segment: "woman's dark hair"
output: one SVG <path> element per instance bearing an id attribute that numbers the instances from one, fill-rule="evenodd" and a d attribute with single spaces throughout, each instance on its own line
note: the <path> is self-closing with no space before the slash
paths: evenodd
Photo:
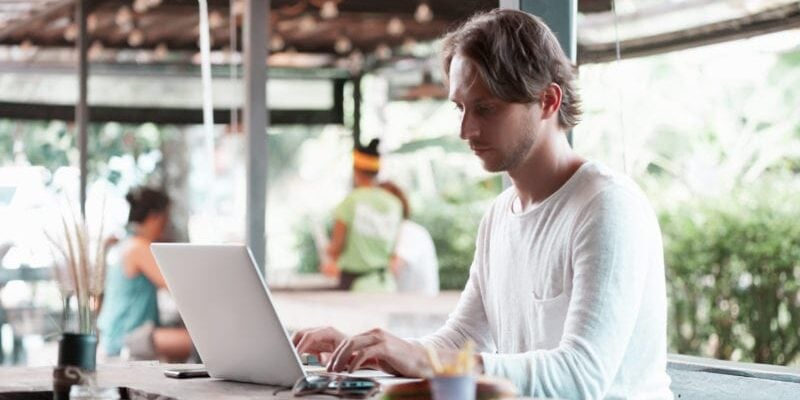
<path id="1" fill-rule="evenodd" d="M 405 195 L 401 189 L 397 185 L 390 181 L 384 181 L 379 184 L 379 187 L 389 192 L 399 199 L 402 204 L 403 214 L 403 219 L 408 219 L 410 215 L 410 209 L 408 201 Z"/>
<path id="2" fill-rule="evenodd" d="M 162 191 L 150 188 L 144 187 L 131 190 L 126 196 L 126 200 L 130 204 L 130 208 L 128 222 L 142 223 L 151 213 L 165 211 L 168 207 L 170 203 L 169 197 Z"/>

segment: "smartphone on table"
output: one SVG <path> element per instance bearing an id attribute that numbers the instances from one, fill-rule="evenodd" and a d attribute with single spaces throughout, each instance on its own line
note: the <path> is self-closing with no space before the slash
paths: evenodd
<path id="1" fill-rule="evenodd" d="M 202 378 L 209 377 L 208 371 L 203 367 L 195 367 L 193 368 L 171 368 L 164 370 L 164 374 L 166 377 L 178 379 L 198 378 Z"/>

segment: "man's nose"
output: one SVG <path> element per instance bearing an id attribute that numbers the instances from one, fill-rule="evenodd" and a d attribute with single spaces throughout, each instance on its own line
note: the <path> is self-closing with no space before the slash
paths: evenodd
<path id="1" fill-rule="evenodd" d="M 466 112 L 462 112 L 461 118 L 460 137 L 463 140 L 469 140 L 475 138 L 479 135 L 480 131 L 479 126 L 476 121 L 474 117 L 472 117 L 470 113 Z"/>

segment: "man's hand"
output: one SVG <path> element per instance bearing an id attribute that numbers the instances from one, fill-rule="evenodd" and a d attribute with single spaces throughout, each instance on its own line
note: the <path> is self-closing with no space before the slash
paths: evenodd
<path id="1" fill-rule="evenodd" d="M 292 336 L 292 344 L 296 347 L 298 355 L 306 353 L 316 355 L 322 363 L 323 358 L 322 353 L 331 354 L 341 343 L 348 338 L 345 334 L 331 327 L 319 327 L 317 328 L 311 328 L 298 331 Z"/>
<path id="2" fill-rule="evenodd" d="M 329 372 L 338 372 L 345 371 L 352 372 L 363 367 L 378 368 L 395 375 L 411 377 L 421 377 L 427 373 L 430 368 L 426 353 L 423 347 L 399 338 L 381 329 L 375 329 L 352 337 L 341 342 L 332 355 L 327 367 Z"/>
<path id="3" fill-rule="evenodd" d="M 321 265 L 320 270 L 322 274 L 328 277 L 336 278 L 340 277 L 341 272 L 336 262 L 327 262 Z"/>

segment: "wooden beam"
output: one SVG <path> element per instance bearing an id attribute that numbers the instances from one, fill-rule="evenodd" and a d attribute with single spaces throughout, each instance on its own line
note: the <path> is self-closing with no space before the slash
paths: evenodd
<path id="1" fill-rule="evenodd" d="M 21 18 L 1 29 L 0 30 L 0 41 L 3 41 L 22 32 L 27 31 L 35 24 L 39 24 L 49 20 L 55 16 L 64 15 L 69 15 L 75 6 L 75 0 L 63 0 L 60 2 L 42 9 L 38 12 L 26 18 Z"/>
<path id="2" fill-rule="evenodd" d="M 197 109 L 97 106 L 90 106 L 89 111 L 94 122 L 147 123 L 185 125 L 202 124 L 202 111 Z M 0 118 L 28 120 L 53 120 L 74 121 L 75 107 L 71 105 L 37 104 L 10 102 L 0 102 Z M 343 118 L 341 100 L 337 100 L 331 110 L 269 110 L 269 118 L 271 125 L 300 124 L 304 125 L 325 124 L 343 124 Z M 214 109 L 214 118 L 217 123 L 230 123 L 230 109 Z"/>
<path id="3" fill-rule="evenodd" d="M 800 3 L 792 3 L 783 6 L 738 18 L 667 33 L 621 41 L 620 46 L 622 59 L 627 59 L 652 55 L 730 41 L 800 27 Z M 578 57 L 579 64 L 584 64 L 608 62 L 616 59 L 615 42 L 579 46 Z"/>

